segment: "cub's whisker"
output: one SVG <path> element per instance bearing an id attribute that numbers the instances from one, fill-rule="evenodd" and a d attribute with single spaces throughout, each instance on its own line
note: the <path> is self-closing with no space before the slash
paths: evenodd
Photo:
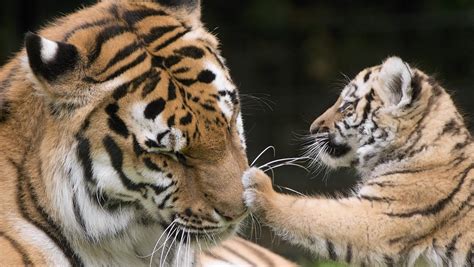
<path id="1" fill-rule="evenodd" d="M 306 195 L 298 191 L 284 186 L 276 185 L 279 189 L 283 189 L 297 194 L 301 196 L 307 197 L 306 196 Z"/>

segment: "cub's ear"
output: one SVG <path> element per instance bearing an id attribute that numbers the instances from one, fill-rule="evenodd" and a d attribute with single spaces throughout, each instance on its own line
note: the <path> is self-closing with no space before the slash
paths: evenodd
<path id="1" fill-rule="evenodd" d="M 401 108 L 405 107 L 411 103 L 413 94 L 412 89 L 411 83 L 412 79 L 412 71 L 409 65 L 403 61 L 398 57 L 391 57 L 386 59 L 382 65 L 381 70 L 379 75 L 379 79 L 382 91 L 381 94 L 382 99 L 388 106 Z"/>
<path id="2" fill-rule="evenodd" d="M 29 65 L 34 75 L 45 80 L 50 83 L 53 82 L 62 76 L 74 70 L 78 64 L 79 58 L 79 54 L 77 48 L 73 45 L 66 43 L 52 41 L 32 33 L 26 33 L 25 43 Z"/>

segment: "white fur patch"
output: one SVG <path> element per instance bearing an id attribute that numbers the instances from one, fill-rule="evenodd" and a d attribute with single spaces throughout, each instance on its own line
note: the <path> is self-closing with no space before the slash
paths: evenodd
<path id="1" fill-rule="evenodd" d="M 137 134 L 137 141 L 143 145 L 147 140 L 152 140 L 156 141 L 157 135 L 165 131 L 169 130 L 169 133 L 162 138 L 160 144 L 164 146 L 164 148 L 159 149 L 166 152 L 173 151 L 179 151 L 183 149 L 186 145 L 186 139 L 183 135 L 182 131 L 176 128 L 169 128 L 163 118 L 163 116 L 159 115 L 153 120 L 147 119 L 144 116 L 144 111 L 148 103 L 140 102 L 133 105 L 131 109 L 131 114 L 133 122 L 133 125 L 131 126 Z"/>
<path id="2" fill-rule="evenodd" d="M 410 85 L 411 81 L 411 73 L 409 65 L 401 60 L 400 58 L 396 57 L 390 57 L 383 63 L 382 68 L 380 72 L 379 77 L 382 82 L 387 87 L 390 82 L 392 82 L 395 77 L 400 76 L 402 85 L 401 83 L 402 96 L 401 100 L 397 104 L 398 107 L 405 106 L 411 102 L 411 89 Z"/>
<path id="3" fill-rule="evenodd" d="M 247 207 L 253 207 L 256 201 L 256 194 L 255 190 L 250 188 L 255 184 L 253 178 L 259 170 L 258 168 L 251 168 L 247 170 L 246 170 L 243 175 L 242 177 L 242 181 L 244 189 L 244 195 L 243 193 L 244 202 Z"/>
<path id="4" fill-rule="evenodd" d="M 29 243 L 33 246 L 41 249 L 45 252 L 44 254 L 48 262 L 47 266 L 70 266 L 69 260 L 65 257 L 61 249 L 58 248 L 55 244 L 45 233 L 29 223 L 23 221 L 19 219 L 15 219 L 10 223 L 23 239 L 25 242 Z M 6 216 L 6 218 L 14 218 L 14 216 Z"/>
<path id="5" fill-rule="evenodd" d="M 55 42 L 41 37 L 41 58 L 45 64 L 53 60 L 56 56 L 58 48 L 58 44 Z"/>
<path id="6" fill-rule="evenodd" d="M 247 146 L 246 145 L 246 141 L 244 129 L 244 125 L 241 112 L 240 111 L 237 117 L 236 123 L 237 131 L 239 135 L 242 146 L 244 149 L 245 150 Z"/>
<path id="7" fill-rule="evenodd" d="M 235 86 L 229 80 L 221 68 L 212 63 L 208 62 L 205 64 L 205 68 L 213 72 L 216 76 L 212 84 L 216 87 L 218 91 L 226 90 L 227 91 L 235 91 Z M 226 117 L 226 118 L 230 119 L 233 114 L 233 108 L 234 106 L 230 97 L 231 96 L 226 96 L 221 98 L 218 104 L 220 109 Z"/>

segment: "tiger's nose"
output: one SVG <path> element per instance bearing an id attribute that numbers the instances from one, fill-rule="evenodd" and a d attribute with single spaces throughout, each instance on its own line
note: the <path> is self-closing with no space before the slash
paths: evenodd
<path id="1" fill-rule="evenodd" d="M 242 217 L 246 214 L 247 210 L 245 208 L 243 211 L 231 212 L 233 211 L 220 210 L 216 208 L 214 208 L 214 211 L 220 216 L 227 222 L 230 222 L 235 221 Z"/>

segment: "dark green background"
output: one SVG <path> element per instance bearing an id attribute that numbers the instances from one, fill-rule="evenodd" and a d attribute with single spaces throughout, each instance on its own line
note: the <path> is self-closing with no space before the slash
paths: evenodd
<path id="1" fill-rule="evenodd" d="M 344 74 L 351 77 L 365 67 L 379 64 L 387 56 L 398 55 L 411 64 L 434 75 L 454 96 L 456 102 L 463 111 L 468 122 L 474 112 L 474 77 L 474 1 L 464 0 L 387 1 L 289 0 L 255 0 L 251 1 L 203 0 L 203 19 L 209 30 L 218 36 L 221 41 L 223 54 L 241 91 L 248 143 L 248 154 L 251 161 L 262 149 L 270 145 L 276 146 L 276 158 L 300 155 L 301 143 L 299 136 L 306 133 L 312 120 L 333 103 L 344 84 Z M 37 30 L 42 25 L 56 17 L 73 11 L 94 1 L 23 0 L 3 2 L 0 11 L 0 60 L 2 64 L 21 48 L 24 32 Z M 347 192 L 357 179 L 351 171 L 341 171 L 328 174 L 309 174 L 293 168 L 283 168 L 276 171 L 275 182 L 309 194 L 322 193 Z M 258 242 L 294 259 L 304 260 L 304 251 L 289 247 L 284 243 L 272 238 L 265 230 Z M 274 157 L 269 153 L 259 163 L 270 160 Z"/>

